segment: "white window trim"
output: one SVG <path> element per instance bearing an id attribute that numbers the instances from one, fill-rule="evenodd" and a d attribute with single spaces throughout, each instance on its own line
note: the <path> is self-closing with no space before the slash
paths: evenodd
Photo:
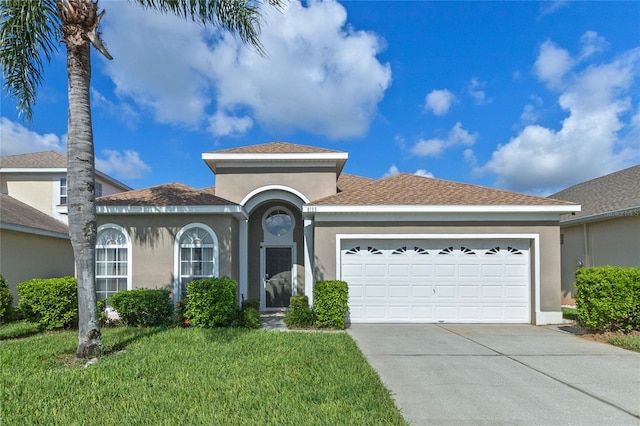
<path id="1" fill-rule="evenodd" d="M 132 290 L 132 272 L 133 268 L 132 255 L 132 248 L 131 239 L 129 233 L 122 227 L 116 224 L 108 223 L 102 225 L 98 227 L 97 234 L 98 235 L 103 231 L 107 229 L 114 229 L 120 232 L 125 236 L 127 252 L 127 273 L 126 277 L 127 281 L 127 290 Z M 99 247 L 96 245 L 96 249 Z M 98 278 L 96 274 L 96 280 Z"/>
<path id="2" fill-rule="evenodd" d="M 213 277 L 219 277 L 219 242 L 216 234 L 211 227 L 202 223 L 191 223 L 181 228 L 175 238 L 174 245 L 174 272 L 173 295 L 174 305 L 179 302 L 181 293 L 180 288 L 181 271 L 180 266 L 180 252 L 181 246 L 180 241 L 184 233 L 194 228 L 201 228 L 210 234 L 213 240 L 213 259 L 214 263 L 213 268 Z"/>

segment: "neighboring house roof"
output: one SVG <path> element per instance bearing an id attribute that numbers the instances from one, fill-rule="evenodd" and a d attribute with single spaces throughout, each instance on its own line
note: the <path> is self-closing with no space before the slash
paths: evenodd
<path id="1" fill-rule="evenodd" d="M 280 153 L 337 153 L 342 151 L 332 150 L 328 149 L 302 145 L 283 142 L 272 142 L 267 143 L 213 151 L 209 151 L 212 153 L 232 153 L 239 154 Z"/>
<path id="2" fill-rule="evenodd" d="M 402 173 L 362 185 L 354 190 L 342 192 L 310 203 L 310 205 L 340 205 L 351 206 L 360 205 L 364 206 L 377 205 L 524 205 L 528 206 L 539 205 L 551 206 L 562 205 L 572 205 L 572 203 L 496 189 L 409 174 Z"/>
<path id="3" fill-rule="evenodd" d="M 66 168 L 67 164 L 66 156 L 56 151 L 49 151 L 39 152 L 24 154 L 4 156 L 0 157 L 0 168 L 6 168 Z"/>
<path id="4" fill-rule="evenodd" d="M 560 221 L 580 221 L 602 218 L 602 216 L 615 217 L 612 213 L 632 210 L 636 210 L 640 215 L 640 164 L 632 167 L 597 178 L 577 184 L 557 193 L 550 195 L 549 198 L 569 201 L 581 204 L 583 209 L 573 215 L 564 216 Z"/>
<path id="5" fill-rule="evenodd" d="M 68 237 L 69 230 L 67 225 L 6 194 L 0 194 L 0 228 L 17 231 L 53 236 L 61 238 Z"/>
<path id="6" fill-rule="evenodd" d="M 337 184 L 338 192 L 342 192 L 355 190 L 363 185 L 370 183 L 375 181 L 375 179 L 349 174 L 343 173 L 338 177 Z"/>
<path id="7" fill-rule="evenodd" d="M 209 206 L 236 205 L 235 203 L 219 197 L 215 196 L 215 188 L 211 187 L 198 190 L 186 185 L 177 183 L 168 184 L 114 194 L 97 198 L 95 203 L 99 206 L 152 206 L 156 207 L 179 206 Z"/>
<path id="8" fill-rule="evenodd" d="M 66 172 L 67 166 L 67 160 L 66 156 L 56 151 L 55 150 L 23 154 L 4 156 L 0 156 L 0 171 L 18 172 L 22 170 L 30 171 L 54 171 L 53 168 L 57 172 Z M 96 176 L 97 176 L 109 182 L 114 186 L 122 190 L 129 190 L 133 188 L 96 169 Z"/>

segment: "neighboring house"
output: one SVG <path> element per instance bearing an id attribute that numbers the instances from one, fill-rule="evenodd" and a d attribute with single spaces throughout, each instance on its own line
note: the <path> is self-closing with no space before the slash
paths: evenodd
<path id="1" fill-rule="evenodd" d="M 42 212 L 67 224 L 67 163 L 66 156 L 56 151 L 45 151 L 18 155 L 4 156 L 0 157 L 0 193 L 8 195 Z M 131 190 L 128 186 L 97 170 L 95 174 L 96 186 L 96 197 Z"/>
<path id="2" fill-rule="evenodd" d="M 239 282 L 239 297 L 259 299 L 263 311 L 287 308 L 290 295 L 306 294 L 313 304 L 313 287 L 316 280 L 341 279 L 349 283 L 349 321 L 354 322 L 417 322 L 551 323 L 560 321 L 560 215 L 580 210 L 572 203 L 404 173 L 376 180 L 341 173 L 349 154 L 338 151 L 278 142 L 264 144 L 204 153 L 201 158 L 216 175 L 216 187 L 198 190 L 175 183 L 98 198 L 97 286 L 100 297 L 107 297 L 117 290 L 142 287 L 171 289 L 176 302 L 185 295 L 187 283 L 196 278 L 227 275 Z"/>
<path id="3" fill-rule="evenodd" d="M 7 280 L 16 302 L 16 285 L 29 279 L 58 277 L 68 275 L 74 275 L 74 257 L 68 233 L 66 195 L 66 156 L 55 151 L 47 151 L 27 154 L 0 157 L 0 272 Z M 131 190 L 128 186 L 96 170 L 96 192 L 101 195 Z"/>
<path id="4" fill-rule="evenodd" d="M 0 194 L 0 272 L 7 281 L 15 302 L 17 302 L 16 284 L 35 278 L 47 278 L 74 275 L 74 257 L 69 238 L 67 225 L 5 194 Z"/>
<path id="5" fill-rule="evenodd" d="M 581 204 L 582 211 L 561 216 L 562 290 L 562 303 L 573 304 L 575 296 L 575 273 L 578 268 L 584 267 L 608 265 L 619 266 L 640 266 L 640 164 L 636 166 L 572 186 L 549 197 Z"/>

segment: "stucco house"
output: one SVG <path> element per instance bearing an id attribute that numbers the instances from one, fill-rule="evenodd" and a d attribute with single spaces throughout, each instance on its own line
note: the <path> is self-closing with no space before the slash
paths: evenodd
<path id="1" fill-rule="evenodd" d="M 67 223 L 66 186 L 67 173 L 66 156 L 55 151 L 46 151 L 33 153 L 0 157 L 0 272 L 7 279 L 15 300 L 17 300 L 16 285 L 29 279 L 57 277 L 74 274 L 74 261 Z M 96 175 L 96 190 L 102 195 L 131 190 L 130 187 L 97 170 Z"/>
<path id="2" fill-rule="evenodd" d="M 550 198 L 573 202 L 582 205 L 582 211 L 562 215 L 560 222 L 561 231 L 562 281 L 562 303 L 573 304 L 575 296 L 575 273 L 578 268 L 604 265 L 621 266 L 640 266 L 640 164 L 632 167 L 578 184 L 550 196 Z"/>
<path id="3" fill-rule="evenodd" d="M 200 277 L 226 275 L 238 281 L 240 299 L 257 298 L 263 311 L 286 309 L 291 295 L 304 294 L 312 300 L 314 282 L 325 279 L 341 279 L 349 283 L 349 318 L 350 322 L 416 322 L 551 323 L 560 321 L 560 215 L 580 210 L 577 204 L 404 173 L 377 180 L 342 173 L 349 154 L 345 152 L 279 142 L 202 153 L 202 159 L 216 176 L 216 187 L 197 189 L 175 183 L 104 196 L 97 200 L 99 225 L 97 253 L 98 297 L 107 297 L 116 290 L 142 287 L 171 289 L 175 302 L 185 295 L 187 282 Z"/>

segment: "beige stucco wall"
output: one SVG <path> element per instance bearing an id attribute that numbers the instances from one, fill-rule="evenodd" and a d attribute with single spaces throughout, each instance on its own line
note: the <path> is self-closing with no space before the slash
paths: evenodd
<path id="1" fill-rule="evenodd" d="M 193 214 L 176 214 L 154 215 L 98 215 L 98 226 L 110 223 L 117 224 L 125 229 L 129 234 L 132 244 L 132 288 L 165 288 L 173 291 L 174 273 L 174 251 L 175 237 L 184 226 L 195 223 L 201 223 L 210 227 L 216 234 L 219 246 L 219 276 L 228 276 L 237 281 L 239 272 L 238 255 L 238 222 L 232 215 Z"/>
<path id="2" fill-rule="evenodd" d="M 47 176 L 45 180 L 40 176 L 38 180 L 32 176 L 13 175 L 3 178 L 2 187 L 3 191 L 12 197 L 50 216 L 55 216 L 54 211 L 54 207 L 59 204 L 59 199 L 53 200 L 54 193 L 59 196 L 59 179 L 65 175 L 61 174 L 59 177 Z"/>
<path id="3" fill-rule="evenodd" d="M 315 227 L 314 244 L 315 250 L 314 263 L 314 279 L 319 280 L 336 278 L 336 234 L 406 234 L 408 239 L 417 234 L 539 234 L 540 248 L 540 311 L 545 312 L 560 312 L 561 293 L 560 236 L 558 223 L 517 224 L 505 225 L 498 223 L 467 224 L 461 223 L 443 223 L 427 225 L 413 224 L 398 225 L 367 223 L 333 223 L 317 222 Z M 533 293 L 535 278 L 534 258 L 536 254 L 532 243 L 530 252 L 532 257 L 531 280 Z M 535 296 L 532 292 L 531 314 L 532 322 L 535 322 Z"/>
<path id="4" fill-rule="evenodd" d="M 607 265 L 618 266 L 640 266 L 640 216 L 620 216 L 607 220 L 564 227 L 561 231 L 564 242 L 561 247 L 562 259 L 562 289 L 563 303 L 570 304 L 574 302 L 575 294 L 575 274 L 580 262 L 586 267 Z"/>
<path id="5" fill-rule="evenodd" d="M 53 278 L 74 275 L 74 259 L 71 244 L 68 239 L 49 237 L 14 231 L 0 230 L 0 272 L 8 282 L 15 304 L 17 300 L 16 288 L 17 284 L 36 278 Z"/>
<path id="6" fill-rule="evenodd" d="M 256 189 L 270 185 L 282 185 L 296 190 L 312 201 L 336 193 L 336 175 L 335 170 L 320 169 L 316 170 L 287 169 L 281 172 L 275 172 L 271 169 L 253 169 L 250 173 L 243 170 L 229 169 L 219 169 L 216 175 L 216 195 L 231 201 L 239 203 L 250 193 Z"/>

